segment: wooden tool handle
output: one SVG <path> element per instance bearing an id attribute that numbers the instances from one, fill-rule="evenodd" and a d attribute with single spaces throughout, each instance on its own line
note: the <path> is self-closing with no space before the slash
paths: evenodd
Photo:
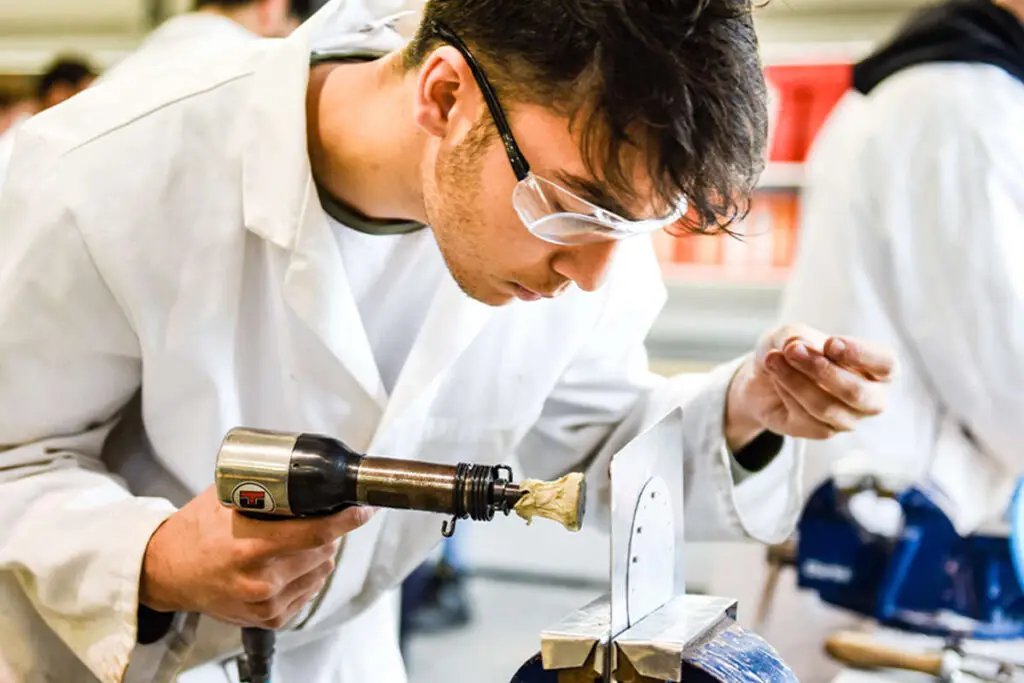
<path id="1" fill-rule="evenodd" d="M 938 652 L 908 652 L 878 643 L 869 634 L 853 632 L 840 632 L 829 637 L 825 643 L 825 650 L 832 657 L 840 662 L 858 668 L 893 668 L 920 672 L 938 677 L 942 676 L 942 654 Z"/>

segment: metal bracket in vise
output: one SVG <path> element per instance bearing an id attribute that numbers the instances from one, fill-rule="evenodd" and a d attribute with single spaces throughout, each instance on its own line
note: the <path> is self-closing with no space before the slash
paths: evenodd
<path id="1" fill-rule="evenodd" d="M 797 679 L 766 642 L 736 624 L 737 601 L 727 598 L 685 594 L 685 573 L 680 551 L 684 545 L 683 503 L 682 412 L 677 408 L 614 455 L 611 461 L 610 573 L 608 593 L 560 620 L 542 633 L 541 653 L 521 668 L 512 683 L 656 683 L 707 680 L 794 683 Z"/>

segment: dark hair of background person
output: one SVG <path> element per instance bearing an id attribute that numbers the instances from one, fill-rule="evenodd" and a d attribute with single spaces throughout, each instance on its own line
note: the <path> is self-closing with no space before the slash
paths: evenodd
<path id="1" fill-rule="evenodd" d="M 623 204 L 633 198 L 634 162 L 639 152 L 659 198 L 668 205 L 683 195 L 692 207 L 680 230 L 720 232 L 749 211 L 750 198 L 763 167 L 767 132 L 766 89 L 749 0 L 427 0 L 422 24 L 405 53 L 405 67 L 415 69 L 442 41 L 431 28 L 441 22 L 466 42 L 486 73 L 506 108 L 513 108 L 517 101 L 551 107 L 571 116 L 574 127 L 579 125 L 586 168 Z"/>
<path id="2" fill-rule="evenodd" d="M 313 7 L 313 0 L 290 0 L 289 5 L 289 11 L 292 16 L 302 21 L 304 21 L 312 15 L 317 8 Z M 195 0 L 194 7 L 197 10 L 207 6 L 224 7 L 239 7 L 252 4 L 259 0 Z"/>
<path id="3" fill-rule="evenodd" d="M 314 0 L 290 0 L 289 5 L 289 13 L 295 18 L 303 22 L 313 15 L 318 7 L 314 7 Z"/>
<path id="4" fill-rule="evenodd" d="M 84 81 L 95 79 L 97 74 L 89 64 L 81 59 L 73 57 L 60 57 L 52 63 L 40 77 L 37 84 L 36 91 L 37 97 L 41 100 L 45 100 L 51 91 L 55 88 L 62 85 L 76 91 Z"/>

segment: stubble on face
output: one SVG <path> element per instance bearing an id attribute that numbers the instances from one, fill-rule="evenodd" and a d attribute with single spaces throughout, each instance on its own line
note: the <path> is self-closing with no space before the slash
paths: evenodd
<path id="1" fill-rule="evenodd" d="M 440 250 L 450 273 L 461 290 L 468 296 L 487 305 L 499 306 L 513 299 L 512 294 L 503 292 L 488 277 L 488 251 L 481 226 L 486 217 L 479 215 L 475 208 L 479 206 L 481 187 L 480 169 L 484 155 L 494 136 L 493 127 L 486 121 L 477 121 L 462 141 L 452 148 L 442 148 L 437 155 L 432 173 L 425 173 L 424 201 L 426 213 Z"/>

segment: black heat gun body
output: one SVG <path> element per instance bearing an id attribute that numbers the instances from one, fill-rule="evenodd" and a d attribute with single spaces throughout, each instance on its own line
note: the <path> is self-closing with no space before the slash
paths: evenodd
<path id="1" fill-rule="evenodd" d="M 507 466 L 461 464 L 454 466 L 360 455 L 335 439 L 321 435 L 285 433 L 239 428 L 229 431 L 220 447 L 216 469 L 216 487 L 220 502 L 250 516 L 267 519 L 329 515 L 353 505 L 435 512 L 452 516 L 442 526 L 442 535 L 451 536 L 457 519 L 492 520 L 498 511 L 508 515 L 525 492 L 512 482 L 512 470 Z M 242 683 L 269 683 L 274 643 L 274 631 L 245 627 L 242 638 L 245 655 L 238 666 Z"/>

